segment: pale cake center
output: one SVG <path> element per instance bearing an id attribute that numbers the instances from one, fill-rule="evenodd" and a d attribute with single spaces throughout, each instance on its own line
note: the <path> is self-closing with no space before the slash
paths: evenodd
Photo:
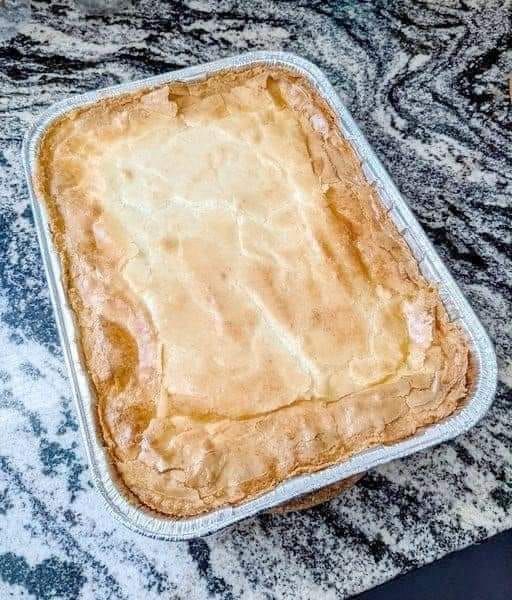
<path id="1" fill-rule="evenodd" d="M 258 110 L 229 112 L 214 121 L 202 117 L 200 100 L 194 107 L 193 117 L 146 120 L 142 131 L 115 140 L 94 167 L 103 216 L 101 220 L 104 235 L 114 235 L 132 248 L 121 274 L 133 292 L 146 304 L 160 345 L 165 392 L 156 411 L 159 417 L 175 414 L 239 417 L 268 413 L 300 399 L 320 398 L 331 401 L 394 376 L 407 359 L 407 328 L 399 298 L 371 282 L 344 225 L 329 213 L 328 194 L 313 171 L 309 154 L 299 122 L 291 110 L 277 107 L 270 97 L 261 96 Z"/>

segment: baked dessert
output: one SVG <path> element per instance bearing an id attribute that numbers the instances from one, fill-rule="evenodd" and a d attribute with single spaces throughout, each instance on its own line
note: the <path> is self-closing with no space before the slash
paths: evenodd
<path id="1" fill-rule="evenodd" d="M 437 291 L 422 276 L 412 254 L 365 177 L 351 146 L 341 135 L 332 112 L 306 80 L 288 70 L 260 67 L 221 73 L 193 83 L 173 83 L 109 99 L 70 112 L 51 124 L 38 150 L 36 185 L 46 204 L 54 240 L 61 259 L 65 289 L 76 318 L 84 361 L 94 390 L 101 432 L 122 481 L 143 504 L 174 517 L 186 517 L 248 500 L 296 474 L 316 471 L 372 446 L 397 441 L 450 414 L 467 393 L 468 347 L 461 330 L 449 320 Z"/>

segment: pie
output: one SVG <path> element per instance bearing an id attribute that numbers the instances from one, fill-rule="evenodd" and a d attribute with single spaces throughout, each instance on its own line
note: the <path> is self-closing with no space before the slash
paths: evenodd
<path id="1" fill-rule="evenodd" d="M 357 156 L 339 129 L 333 111 L 305 78 L 285 68 L 254 67 L 224 71 L 194 82 L 176 82 L 100 100 L 55 119 L 39 145 L 35 183 L 46 207 L 55 246 L 60 257 L 65 290 L 76 319 L 80 347 L 91 384 L 103 440 L 122 481 L 140 503 L 178 519 L 249 501 L 296 474 L 312 473 L 376 445 L 397 442 L 452 413 L 466 396 L 468 381 L 468 342 L 459 327 L 450 321 L 436 288 L 425 280 L 416 261 L 373 186 L 366 180 Z"/>

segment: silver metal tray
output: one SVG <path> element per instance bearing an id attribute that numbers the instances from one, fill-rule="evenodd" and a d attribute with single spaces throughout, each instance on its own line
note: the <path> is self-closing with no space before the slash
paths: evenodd
<path id="1" fill-rule="evenodd" d="M 109 511 L 130 529 L 152 537 L 168 540 L 183 540 L 205 535 L 295 498 L 379 465 L 411 454 L 450 439 L 468 430 L 482 418 L 490 406 L 495 392 L 497 373 L 494 349 L 484 329 L 378 158 L 323 73 L 311 63 L 292 54 L 277 52 L 253 52 L 81 95 L 56 103 L 37 119 L 27 133 L 23 148 L 24 164 L 36 227 L 63 350 L 68 368 L 92 478 Z M 74 317 L 67 300 L 61 277 L 60 263 L 53 244 L 44 203 L 38 199 L 33 186 L 33 172 L 40 139 L 50 124 L 66 112 L 102 99 L 173 81 L 191 81 L 207 77 L 220 70 L 238 69 L 257 64 L 281 67 L 304 76 L 327 102 L 338 117 L 341 131 L 360 157 L 367 179 L 375 184 L 381 199 L 418 261 L 425 277 L 437 285 L 451 319 L 460 323 L 470 342 L 475 371 L 473 386 L 463 406 L 443 421 L 425 428 L 406 440 L 391 445 L 374 447 L 339 464 L 315 473 L 295 477 L 282 483 L 272 490 L 239 506 L 219 509 L 194 518 L 174 519 L 140 506 L 131 498 L 116 475 L 98 430 L 94 399 L 79 351 Z"/>

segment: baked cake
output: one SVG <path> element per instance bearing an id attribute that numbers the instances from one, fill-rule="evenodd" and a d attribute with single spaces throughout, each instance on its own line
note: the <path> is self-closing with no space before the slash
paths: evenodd
<path id="1" fill-rule="evenodd" d="M 122 481 L 143 504 L 174 517 L 188 517 L 251 499 L 295 475 L 317 471 L 374 445 L 393 443 L 452 413 L 466 394 L 469 350 L 463 334 L 449 319 L 437 291 L 422 277 L 416 261 L 362 171 L 358 158 L 338 129 L 334 115 L 307 80 L 285 69 L 259 66 L 217 74 L 193 83 L 172 83 L 99 101 L 61 116 L 49 127 L 39 147 L 36 185 L 46 205 L 54 241 L 61 260 L 65 288 L 76 319 L 84 362 L 91 382 L 104 441 Z"/>

